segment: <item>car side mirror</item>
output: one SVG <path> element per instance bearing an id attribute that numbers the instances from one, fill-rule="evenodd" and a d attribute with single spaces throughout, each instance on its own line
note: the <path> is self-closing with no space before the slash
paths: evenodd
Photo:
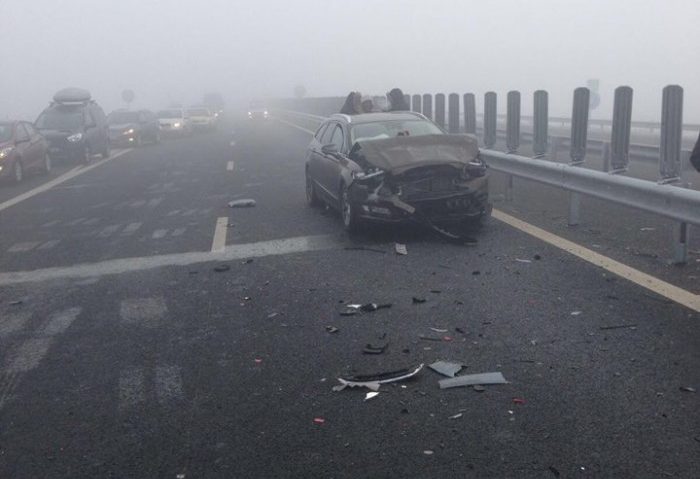
<path id="1" fill-rule="evenodd" d="M 339 151 L 336 144 L 327 144 L 327 145 L 323 145 L 321 149 L 322 153 L 328 155 L 335 156 L 339 154 Z"/>

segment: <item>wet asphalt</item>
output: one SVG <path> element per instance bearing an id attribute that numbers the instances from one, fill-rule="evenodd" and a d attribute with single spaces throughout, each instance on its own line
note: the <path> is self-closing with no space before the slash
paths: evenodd
<path id="1" fill-rule="evenodd" d="M 241 120 L 228 123 L 217 131 L 139 148 L 0 212 L 0 425 L 0 478 L 408 477 L 541 478 L 558 477 L 696 477 L 700 466 L 700 372 L 700 315 L 494 220 L 478 234 L 476 246 L 453 245 L 415 228 L 377 228 L 349 238 L 334 213 L 305 206 L 303 157 L 308 135 L 274 121 L 253 123 Z M 502 178 L 493 174 L 493 197 L 498 208 L 697 293 L 697 261 L 683 267 L 669 265 L 665 254 L 667 223 L 634 212 L 585 201 L 581 226 L 565 227 L 565 195 L 516 180 L 515 201 L 507 204 L 501 197 Z M 438 389 L 439 374 L 425 368 L 413 379 L 380 387 L 379 395 L 365 402 L 366 390 L 331 391 L 338 376 L 395 370 L 441 360 L 464 363 L 462 374 L 502 371 L 509 384 L 474 388 Z M 211 251 L 218 218 L 226 218 L 226 247 L 265 243 L 273 253 L 230 260 L 195 261 L 145 269 L 147 257 Z M 124 258 L 125 273 L 75 276 L 76 265 L 102 263 Z M 346 304 L 372 302 L 393 305 L 374 312 L 343 317 Z M 32 281 L 32 273 L 58 267 L 66 268 L 56 280 Z M 255 198 L 254 208 L 228 209 L 228 200 Z M 0 188 L 0 202 L 35 185 Z M 323 238 L 325 247 L 303 251 L 308 238 Z M 387 346 L 382 355 L 362 354 L 367 344 Z M 293 237 L 302 251 L 288 252 L 282 241 Z M 408 256 L 394 254 L 394 242 L 406 243 Z M 32 271 L 19 283 L 4 273 Z"/>

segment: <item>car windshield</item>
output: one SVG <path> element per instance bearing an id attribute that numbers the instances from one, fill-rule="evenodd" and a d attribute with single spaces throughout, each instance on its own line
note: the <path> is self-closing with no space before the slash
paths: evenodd
<path id="1" fill-rule="evenodd" d="M 378 122 L 358 124 L 353 126 L 351 130 L 351 139 L 352 143 L 361 140 L 371 140 L 391 138 L 402 135 L 411 136 L 418 136 L 434 134 L 443 134 L 442 130 L 434 124 L 428 121 L 417 119 L 415 120 L 393 120 Z"/>
<path id="2" fill-rule="evenodd" d="M 163 110 L 159 111 L 157 116 L 161 119 L 168 118 L 182 118 L 183 114 L 181 110 Z"/>
<path id="3" fill-rule="evenodd" d="M 0 141 L 4 142 L 10 140 L 12 136 L 12 125 L 10 124 L 0 124 Z"/>
<path id="4" fill-rule="evenodd" d="M 190 116 L 210 116 L 210 114 L 208 110 L 204 109 L 191 109 L 187 111 Z"/>
<path id="5" fill-rule="evenodd" d="M 80 128 L 83 124 L 84 119 L 82 110 L 78 108 L 64 107 L 59 107 L 46 110 L 40 115 L 36 122 L 37 129 L 46 129 L 73 130 Z"/>
<path id="6" fill-rule="evenodd" d="M 109 115 L 108 120 L 108 124 L 116 124 L 133 123 L 138 122 L 139 116 L 139 112 L 125 111 L 123 112 L 113 112 Z"/>

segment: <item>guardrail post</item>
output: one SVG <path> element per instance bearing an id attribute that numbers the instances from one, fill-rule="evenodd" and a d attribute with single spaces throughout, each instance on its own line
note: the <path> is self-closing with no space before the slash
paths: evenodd
<path id="1" fill-rule="evenodd" d="M 475 95 L 472 93 L 466 93 L 463 95 L 464 111 L 464 122 L 465 132 L 468 134 L 476 134 L 476 112 Z"/>
<path id="2" fill-rule="evenodd" d="M 422 113 L 422 99 L 421 95 L 415 93 L 412 97 L 412 111 L 415 112 Z"/>
<path id="3" fill-rule="evenodd" d="M 430 119 L 434 118 L 433 117 L 433 113 L 432 96 L 431 94 L 424 94 L 423 97 L 422 111 L 423 115 Z"/>
<path id="4" fill-rule="evenodd" d="M 483 140 L 484 144 L 487 149 L 493 149 L 496 142 L 497 114 L 497 94 L 494 92 L 486 92 L 484 99 L 484 121 L 483 132 L 484 136 Z"/>
<path id="5" fill-rule="evenodd" d="M 509 91 L 507 95 L 507 107 L 506 130 L 506 145 L 509 153 L 517 153 L 520 143 L 520 92 L 516 91 Z"/>
<path id="6" fill-rule="evenodd" d="M 558 137 L 551 137 L 550 140 L 550 150 L 549 154 L 550 160 L 554 161 L 555 163 L 558 159 L 558 153 L 560 149 L 560 138 Z"/>
<path id="7" fill-rule="evenodd" d="M 404 94 L 404 101 L 407 106 L 409 111 L 411 110 L 411 95 L 407 94 Z"/>
<path id="8" fill-rule="evenodd" d="M 682 123 L 683 111 L 683 89 L 677 85 L 668 85 L 663 90 L 661 124 L 660 159 L 659 167 L 661 178 L 659 183 L 663 184 L 676 183 L 680 182 L 681 172 Z M 689 227 L 686 222 L 678 222 L 674 229 L 674 256 L 673 260 L 675 264 L 683 264 L 687 262 L 688 253 Z"/>
<path id="9" fill-rule="evenodd" d="M 683 99 L 683 89 L 677 85 L 668 85 L 663 89 L 661 131 L 660 154 L 660 163 L 659 167 L 661 176 L 661 183 L 667 183 L 677 182 L 680 178 L 680 160 L 682 133 Z"/>
<path id="10" fill-rule="evenodd" d="M 435 94 L 435 122 L 441 127 L 445 128 L 445 95 L 441 93 Z"/>
<path id="11" fill-rule="evenodd" d="M 460 119 L 460 106 L 459 95 L 455 93 L 450 93 L 448 99 L 448 129 L 450 133 L 454 134 L 459 133 L 460 129 L 459 121 Z"/>
<path id="12" fill-rule="evenodd" d="M 633 100 L 633 89 L 627 86 L 621 86 L 615 89 L 614 102 L 614 106 L 610 145 L 605 144 L 604 147 L 608 146 L 608 150 L 604 150 L 604 163 L 607 158 L 607 165 L 605 170 L 615 174 L 627 171 L 629 163 L 629 154 L 631 127 L 632 108 Z"/>
<path id="13" fill-rule="evenodd" d="M 533 124 L 533 152 L 535 158 L 542 158 L 547 153 L 548 133 L 548 93 L 543 90 L 539 90 L 534 93 Z"/>
<path id="14" fill-rule="evenodd" d="M 602 154 L 601 152 L 603 163 L 603 171 L 607 172 L 611 172 L 611 152 L 610 143 L 604 142 L 602 146 Z"/>
<path id="15" fill-rule="evenodd" d="M 586 155 L 590 92 L 588 88 L 580 87 L 574 91 L 573 109 L 571 127 L 571 146 L 570 157 L 571 159 L 570 166 L 579 166 L 583 164 Z M 580 193 L 571 192 L 569 196 L 569 209 L 568 226 L 574 226 L 580 223 Z"/>

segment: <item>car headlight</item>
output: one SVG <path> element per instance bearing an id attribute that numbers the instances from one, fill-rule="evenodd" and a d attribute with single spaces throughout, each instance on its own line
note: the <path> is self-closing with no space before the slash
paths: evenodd
<path id="1" fill-rule="evenodd" d="M 478 158 L 472 161 L 471 161 L 462 169 L 461 176 L 461 180 L 468 180 L 472 178 L 485 176 L 486 172 L 486 166 L 480 158 Z"/>
<path id="2" fill-rule="evenodd" d="M 268 111 L 264 111 L 264 115 L 267 116 L 268 115 Z"/>
<path id="3" fill-rule="evenodd" d="M 77 142 L 81 141 L 83 137 L 83 134 L 81 133 L 77 133 L 67 137 L 67 141 L 74 143 Z"/>
<path id="4" fill-rule="evenodd" d="M 0 149 L 0 159 L 3 159 L 7 157 L 12 152 L 14 148 L 12 147 L 5 147 L 7 148 Z"/>
<path id="5" fill-rule="evenodd" d="M 124 131 L 123 134 L 125 135 L 129 135 L 134 133 L 136 131 L 132 128 L 129 129 Z"/>
<path id="6" fill-rule="evenodd" d="M 177 122 L 173 124 L 174 129 L 175 128 L 179 128 L 181 125 L 181 123 L 179 122 Z"/>

